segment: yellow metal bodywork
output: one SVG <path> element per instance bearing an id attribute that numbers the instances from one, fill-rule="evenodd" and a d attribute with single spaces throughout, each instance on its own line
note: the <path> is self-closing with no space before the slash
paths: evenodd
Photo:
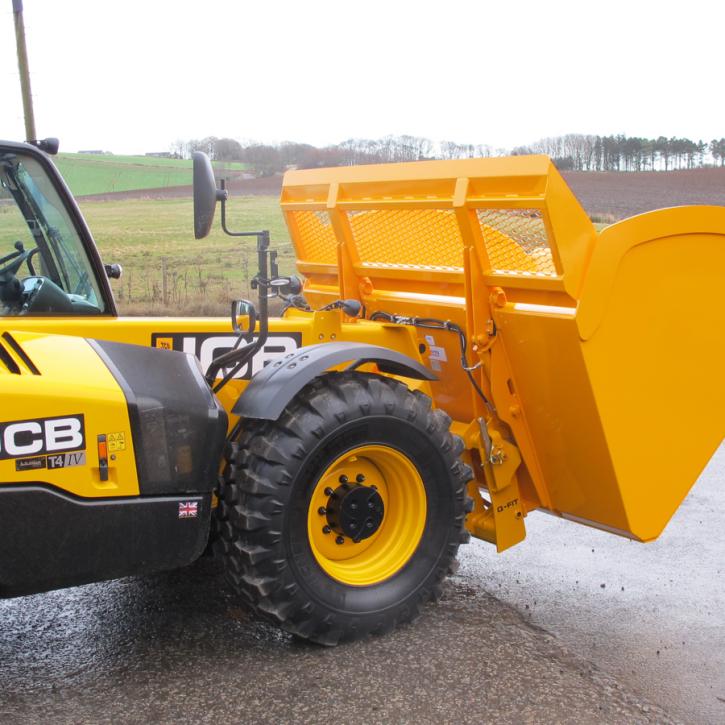
<path id="1" fill-rule="evenodd" d="M 330 341 L 368 342 L 400 351 L 429 365 L 440 378 L 432 383 L 404 382 L 429 394 L 453 419 L 453 431 L 463 438 L 475 478 L 468 488 L 476 504 L 466 523 L 471 533 L 504 549 L 525 538 L 524 517 L 538 508 L 642 541 L 659 534 L 725 435 L 725 317 L 722 288 L 725 281 L 725 208 L 692 206 L 653 212 L 621 222 L 598 233 L 548 157 L 536 156 L 291 171 L 285 175 L 281 201 L 310 303 L 316 309 L 341 297 L 361 300 L 368 319 L 375 311 L 451 321 L 467 331 L 468 364 L 490 407 L 475 392 L 461 366 L 457 334 L 343 316 L 340 310 L 310 314 L 294 311 L 269 321 L 272 334 L 297 333 L 301 345 Z M 230 334 L 229 321 L 215 318 L 32 318 L 2 320 L 13 329 L 57 333 L 167 347 L 174 335 Z M 247 382 L 236 379 L 220 393 L 228 411 Z"/>
<path id="2" fill-rule="evenodd" d="M 148 346 L 168 347 L 167 341 L 176 337 L 193 338 L 218 335 L 231 345 L 236 338 L 228 318 L 115 317 L 45 317 L 35 316 L 19 318 L 0 317 L 0 331 L 21 329 L 28 332 L 73 336 Z M 396 325 L 384 325 L 368 321 L 345 322 L 339 311 L 308 313 L 289 311 L 283 318 L 270 318 L 269 327 L 271 335 L 298 334 L 300 347 L 324 342 L 361 342 L 380 345 L 393 349 L 415 358 L 419 358 L 417 338 L 414 330 Z M 229 412 L 248 383 L 247 379 L 234 379 L 217 395 L 229 415 L 230 429 L 238 419 Z M 405 380 L 409 387 L 431 394 L 428 382 Z M 208 359 L 202 359 L 202 365 L 208 364 Z M 72 358 L 68 356 L 69 365 L 73 363 Z"/>
<path id="3" fill-rule="evenodd" d="M 13 331 L 11 335 L 35 367 L 36 375 L 10 346 L 4 345 L 7 354 L 11 355 L 20 369 L 20 374 L 10 373 L 4 365 L 0 365 L 0 396 L 2 400 L 2 423 L 79 415 L 84 416 L 86 464 L 67 468 L 16 470 L 16 457 L 0 461 L 0 485 L 15 485 L 42 481 L 79 497 L 92 498 L 131 496 L 140 494 L 126 398 L 114 377 L 86 340 L 78 337 L 68 337 Z M 113 446 L 109 443 L 108 481 L 102 481 L 99 470 L 97 441 L 100 434 L 113 437 Z"/>

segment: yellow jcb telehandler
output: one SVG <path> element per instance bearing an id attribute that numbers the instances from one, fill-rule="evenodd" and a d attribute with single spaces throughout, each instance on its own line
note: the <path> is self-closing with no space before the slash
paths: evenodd
<path id="1" fill-rule="evenodd" d="M 296 634 L 330 646 L 412 620 L 425 602 L 435 598 L 468 533 L 505 549 L 523 540 L 528 513 L 540 510 L 641 541 L 657 538 L 725 434 L 725 207 L 692 206 L 647 213 L 597 232 L 548 158 L 539 156 L 289 171 L 284 178 L 281 203 L 303 279 L 279 274 L 267 233 L 227 230 L 225 189 L 217 189 L 210 163 L 202 154 L 194 158 L 195 234 L 208 235 L 218 202 L 226 232 L 256 237 L 260 268 L 253 281 L 260 301 L 234 300 L 231 318 L 119 318 L 107 278 L 120 275 L 118 265 L 104 265 L 78 208 L 46 152 L 57 145 L 0 142 L 0 596 L 14 596 L 87 582 L 184 566 L 200 556 L 211 540 L 233 589 L 255 611 Z M 270 297 L 282 298 L 283 315 L 269 318 Z"/>

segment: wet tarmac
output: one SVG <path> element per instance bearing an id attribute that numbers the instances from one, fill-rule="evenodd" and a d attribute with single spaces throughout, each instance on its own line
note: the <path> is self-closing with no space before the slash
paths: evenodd
<path id="1" fill-rule="evenodd" d="M 558 644 L 555 639 L 525 623 L 517 613 L 458 576 L 447 588 L 445 600 L 415 623 L 388 636 L 330 650 L 302 643 L 254 621 L 219 592 L 213 568 L 206 564 L 168 575 L 95 585 L 3 603 L 0 642 L 0 720 L 4 723 L 62 722 L 232 722 L 255 723 L 302 722 L 496 722 L 513 723 L 552 721 L 576 723 L 668 722 L 666 715 Z"/>
<path id="2" fill-rule="evenodd" d="M 723 443 L 659 539 L 643 545 L 535 512 L 527 520 L 527 541 L 502 555 L 493 555 L 483 543 L 474 542 L 458 574 L 485 587 L 493 596 L 515 608 L 525 620 L 552 633 L 561 644 L 580 654 L 620 681 L 688 723 L 725 724 L 725 447 Z"/>
<path id="3" fill-rule="evenodd" d="M 140 579 L 128 579 L 0 602 L 0 723 L 273 722 L 640 723 L 723 722 L 725 700 L 725 610 L 719 576 L 723 560 L 725 450 L 721 450 L 664 537 L 653 545 L 641 546 L 539 515 L 528 519 L 529 540 L 502 557 L 481 543 L 465 547 L 460 572 L 448 582 L 442 602 L 428 607 L 418 621 L 387 636 L 331 649 L 306 644 L 252 618 L 222 589 L 215 564 L 207 559 L 185 570 Z"/>

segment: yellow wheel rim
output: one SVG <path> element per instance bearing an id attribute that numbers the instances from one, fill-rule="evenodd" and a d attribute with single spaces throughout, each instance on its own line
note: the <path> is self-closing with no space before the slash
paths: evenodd
<path id="1" fill-rule="evenodd" d="M 424 484 L 418 470 L 408 457 L 393 448 L 380 445 L 358 447 L 338 458 L 324 471 L 314 488 L 308 511 L 308 537 L 314 557 L 325 572 L 333 578 L 346 584 L 360 586 L 372 585 L 387 579 L 403 568 L 418 547 L 425 525 L 427 506 Z M 382 519 L 373 523 L 374 533 L 355 542 L 350 527 L 344 529 L 331 516 L 330 512 L 346 495 L 348 488 L 355 488 L 360 496 L 365 493 L 383 507 Z M 329 526 L 332 520 L 336 528 Z"/>

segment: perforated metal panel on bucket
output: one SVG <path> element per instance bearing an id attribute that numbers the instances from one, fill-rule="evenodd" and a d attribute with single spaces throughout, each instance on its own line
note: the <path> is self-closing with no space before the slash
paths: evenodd
<path id="1" fill-rule="evenodd" d="M 327 212 L 321 211 L 295 211 L 290 214 L 297 227 L 297 238 L 301 248 L 301 257 L 306 260 L 324 264 L 337 264 L 337 241 Z"/>
<path id="2" fill-rule="evenodd" d="M 349 211 L 348 215 L 362 266 L 450 271 L 463 271 L 463 243 L 453 210 L 423 209 L 408 210 L 373 210 Z"/>
<path id="3" fill-rule="evenodd" d="M 544 222 L 542 210 L 537 209 L 478 209 L 476 213 L 493 273 L 525 273 L 555 277 L 557 274 Z"/>

